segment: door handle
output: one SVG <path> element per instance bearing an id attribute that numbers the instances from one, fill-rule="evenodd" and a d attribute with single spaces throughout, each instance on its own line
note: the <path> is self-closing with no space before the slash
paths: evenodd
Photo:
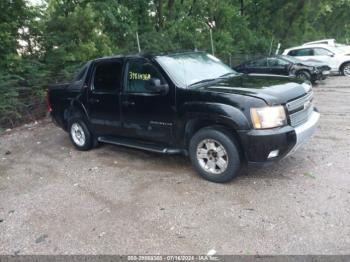
<path id="1" fill-rule="evenodd" d="M 134 106 L 135 104 L 135 102 L 126 100 L 127 101 L 123 101 L 122 104 L 124 106 Z"/>
<path id="2" fill-rule="evenodd" d="M 87 101 L 91 104 L 95 104 L 99 103 L 100 100 L 99 99 L 91 98 Z"/>

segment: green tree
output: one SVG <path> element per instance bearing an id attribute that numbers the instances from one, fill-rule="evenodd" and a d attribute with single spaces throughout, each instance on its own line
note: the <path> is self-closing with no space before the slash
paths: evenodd
<path id="1" fill-rule="evenodd" d="M 2 0 L 0 3 L 0 61 L 0 70 L 10 70 L 14 68 L 19 59 L 17 52 L 18 44 L 19 33 L 18 31 L 20 27 L 22 27 L 25 14 L 26 6 L 24 0 Z"/>

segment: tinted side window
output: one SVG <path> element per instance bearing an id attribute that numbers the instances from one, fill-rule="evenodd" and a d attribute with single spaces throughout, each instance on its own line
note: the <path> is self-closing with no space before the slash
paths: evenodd
<path id="1" fill-rule="evenodd" d="M 286 61 L 281 59 L 275 58 L 268 58 L 268 63 L 269 67 L 281 67 L 285 66 L 289 64 L 290 63 Z"/>
<path id="2" fill-rule="evenodd" d="M 119 90 L 120 90 L 121 84 L 122 65 L 122 61 L 108 61 L 104 62 L 100 62 L 97 66 L 95 70 L 93 84 L 93 90 L 96 91 L 100 91 L 115 92 Z"/>
<path id="3" fill-rule="evenodd" d="M 288 55 L 293 56 L 313 56 L 313 50 L 309 48 L 307 48 L 303 49 L 293 50 L 288 53 Z"/>
<path id="4" fill-rule="evenodd" d="M 127 75 L 127 82 L 125 91 L 129 93 L 151 93 L 151 91 L 146 88 L 147 82 L 149 79 L 154 78 L 160 79 L 162 84 L 166 83 L 160 72 L 149 62 L 145 60 L 133 60 L 129 62 L 129 63 Z"/>
<path id="5" fill-rule="evenodd" d="M 74 78 L 73 82 L 74 80 L 74 82 L 79 81 L 81 81 L 87 70 L 88 66 L 86 65 L 82 68 L 81 68 Z"/>
<path id="6" fill-rule="evenodd" d="M 256 68 L 261 67 L 267 67 L 267 59 L 263 58 L 264 59 L 260 59 L 247 62 L 246 67 L 252 67 Z"/>

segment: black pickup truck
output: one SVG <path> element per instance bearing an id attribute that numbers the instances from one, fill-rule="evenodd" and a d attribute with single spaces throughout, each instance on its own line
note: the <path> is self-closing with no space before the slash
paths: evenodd
<path id="1" fill-rule="evenodd" d="M 89 61 L 69 84 L 50 87 L 48 91 L 48 107 L 55 122 L 69 133 L 72 142 L 78 150 L 88 150 L 102 143 L 107 143 L 167 154 L 181 153 L 189 156 L 194 167 L 202 177 L 214 182 L 226 182 L 235 177 L 243 163 L 260 164 L 280 159 L 288 155 L 312 135 L 319 119 L 319 114 L 313 105 L 313 94 L 311 84 L 297 79 L 276 76 L 244 75 L 236 72 L 215 57 L 203 52 L 189 52 L 175 54 L 147 55 L 141 54 L 109 57 Z"/>

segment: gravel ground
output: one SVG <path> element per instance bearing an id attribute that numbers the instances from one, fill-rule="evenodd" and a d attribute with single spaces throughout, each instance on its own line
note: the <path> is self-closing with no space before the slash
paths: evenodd
<path id="1" fill-rule="evenodd" d="M 47 120 L 15 129 L 0 136 L 0 254 L 206 254 L 213 249 L 219 254 L 350 254 L 350 77 L 332 77 L 314 88 L 316 103 L 322 115 L 317 132 L 311 140 L 294 155 L 270 166 L 262 168 L 245 168 L 238 178 L 227 184 L 216 184 L 205 181 L 196 175 L 187 158 L 180 156 L 166 156 L 109 145 L 87 152 L 79 152 L 72 147 L 67 134 Z"/>

